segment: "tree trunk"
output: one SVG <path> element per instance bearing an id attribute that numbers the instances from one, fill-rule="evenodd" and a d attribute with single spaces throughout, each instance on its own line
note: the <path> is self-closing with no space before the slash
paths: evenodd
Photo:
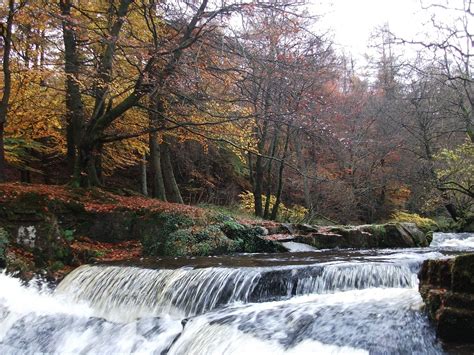
<path id="1" fill-rule="evenodd" d="M 280 163 L 278 179 L 278 188 L 277 190 L 275 203 L 272 210 L 271 217 L 272 220 L 277 220 L 278 210 L 281 203 L 281 198 L 283 187 L 283 175 L 285 164 L 285 162 L 289 146 L 290 134 L 290 127 L 288 124 L 287 129 L 287 134 L 286 136 L 284 149 L 281 161 Z"/>
<path id="2" fill-rule="evenodd" d="M 103 181 L 103 166 L 102 168 L 103 159 L 102 161 L 103 153 L 102 155 L 103 149 L 103 144 L 99 143 L 95 152 L 94 158 L 95 164 L 95 171 L 100 185 L 102 185 Z"/>
<path id="3" fill-rule="evenodd" d="M 455 205 L 451 203 L 447 203 L 446 205 L 445 203 L 445 207 L 448 212 L 453 220 L 456 221 L 458 221 L 459 217 Z"/>
<path id="4" fill-rule="evenodd" d="M 0 182 L 2 182 L 6 180 L 6 167 L 5 159 L 4 138 L 4 123 L 0 121 Z"/>
<path id="5" fill-rule="evenodd" d="M 160 146 L 158 142 L 158 134 L 156 129 L 161 128 L 164 124 L 162 115 L 164 111 L 163 103 L 161 99 L 157 94 L 149 95 L 149 110 L 148 114 L 149 118 L 149 124 L 151 131 L 149 135 L 150 162 L 150 166 L 152 178 L 152 196 L 161 200 L 166 201 L 167 199 L 164 181 L 163 172 L 161 165 L 161 157 Z"/>
<path id="6" fill-rule="evenodd" d="M 161 155 L 161 159 L 162 167 L 164 182 L 167 192 L 166 196 L 167 196 L 169 201 L 177 203 L 184 203 L 177 183 L 175 177 L 171 160 L 170 150 L 169 148 L 169 144 L 166 140 L 160 145 Z"/>
<path id="7" fill-rule="evenodd" d="M 255 170 L 254 187 L 254 195 L 255 215 L 259 217 L 263 217 L 263 210 L 262 201 L 264 169 L 263 160 L 264 159 L 262 155 L 264 152 L 266 140 L 268 125 L 268 121 L 265 120 L 263 124 L 261 136 L 257 146 L 258 152 L 259 153 L 256 158 Z"/>
<path id="8" fill-rule="evenodd" d="M 89 188 L 93 186 L 100 186 L 100 180 L 96 170 L 97 168 L 96 159 L 98 152 L 97 146 L 93 143 L 87 142 L 81 142 L 83 143 L 79 146 L 78 153 L 75 164 L 74 172 L 73 185 L 83 187 Z"/>
<path id="9" fill-rule="evenodd" d="M 273 159 L 269 159 L 267 167 L 267 177 L 266 181 L 267 185 L 266 194 L 266 198 L 263 216 L 263 218 L 268 219 L 270 213 L 271 187 L 271 176 L 273 164 Z M 275 132 L 274 135 L 272 142 L 271 153 L 271 158 L 274 158 L 276 153 L 277 144 L 278 138 L 278 132 Z"/>
<path id="10" fill-rule="evenodd" d="M 151 184 L 152 188 L 152 197 L 165 201 L 167 200 L 165 187 L 162 168 L 161 167 L 161 157 L 160 146 L 158 142 L 157 132 L 152 132 L 149 136 L 150 155 L 149 157 L 152 180 Z"/>
<path id="11" fill-rule="evenodd" d="M 66 90 L 65 105 L 66 103 L 66 120 L 67 164 L 72 175 L 76 157 L 77 147 L 79 143 L 81 130 L 84 118 L 84 106 L 82 100 L 79 84 L 79 56 L 77 48 L 75 28 L 74 23 L 70 18 L 72 5 L 71 0 L 60 0 L 61 15 L 63 16 L 62 26 L 65 56 Z"/>
<path id="12" fill-rule="evenodd" d="M 6 172 L 5 170 L 6 166 L 4 148 L 4 130 L 7 119 L 11 89 L 11 80 L 10 57 L 12 43 L 13 25 L 15 6 L 15 0 L 8 0 L 8 14 L 6 24 L 2 29 L 3 45 L 3 61 L 2 65 L 3 77 L 3 91 L 2 98 L 0 102 L 0 178 L 0 182 L 4 181 L 6 176 Z"/>
<path id="13" fill-rule="evenodd" d="M 148 196 L 147 171 L 147 161 L 145 153 L 141 161 L 141 191 L 143 195 Z"/>

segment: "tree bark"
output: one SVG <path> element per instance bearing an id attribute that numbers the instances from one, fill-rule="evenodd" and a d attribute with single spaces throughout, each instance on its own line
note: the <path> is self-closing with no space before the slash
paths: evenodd
<path id="1" fill-rule="evenodd" d="M 143 195 L 148 196 L 148 191 L 147 172 L 147 161 L 146 156 L 144 153 L 143 158 L 141 161 L 141 191 Z"/>
<path id="2" fill-rule="evenodd" d="M 15 7 L 15 0 L 9 0 L 8 5 L 8 14 L 6 24 L 0 27 L 4 43 L 3 47 L 3 60 L 2 67 L 4 84 L 3 85 L 3 91 L 2 98 L 0 102 L 0 182 L 5 181 L 6 175 L 6 166 L 4 144 L 4 131 L 7 120 L 8 111 L 11 92 L 11 79 L 10 58 L 12 42 L 13 26 Z"/>
<path id="3" fill-rule="evenodd" d="M 164 124 L 162 116 L 164 109 L 162 99 L 156 94 L 149 95 L 149 109 L 148 113 L 149 119 L 149 125 L 152 130 L 149 135 L 150 163 L 150 167 L 152 178 L 152 196 L 161 200 L 166 201 L 167 199 L 164 181 L 163 172 L 161 165 L 161 157 L 160 146 L 158 140 L 158 134 L 156 130 L 157 129 Z"/>
<path id="4" fill-rule="evenodd" d="M 149 136 L 150 155 L 149 159 L 150 163 L 150 167 L 152 179 L 151 186 L 152 184 L 152 197 L 157 198 L 164 201 L 167 201 L 167 199 L 164 181 L 162 168 L 161 167 L 161 155 L 160 146 L 156 132 L 152 132 Z"/>
<path id="5" fill-rule="evenodd" d="M 286 136 L 284 149 L 281 161 L 280 163 L 278 179 L 278 188 L 277 190 L 275 203 L 272 210 L 271 217 L 272 220 L 276 220 L 277 218 L 279 207 L 281 203 L 281 197 L 283 189 L 283 171 L 284 173 L 285 162 L 287 155 L 291 133 L 290 127 L 288 124 L 287 129 L 287 134 Z"/>
<path id="6" fill-rule="evenodd" d="M 164 181 L 165 186 L 167 191 L 166 195 L 169 201 L 182 204 L 183 200 L 177 183 L 175 177 L 172 163 L 171 158 L 169 144 L 166 140 L 160 145 L 162 169 Z"/>
<path id="7" fill-rule="evenodd" d="M 6 163 L 5 159 L 4 138 L 4 123 L 0 121 L 0 182 L 4 182 L 6 179 Z"/>
<path id="8" fill-rule="evenodd" d="M 270 212 L 271 189 L 272 185 L 271 183 L 271 179 L 273 163 L 273 159 L 269 159 L 267 167 L 267 177 L 266 181 L 267 185 L 266 194 L 266 198 L 263 216 L 263 218 L 268 219 Z M 271 153 L 271 158 L 274 158 L 276 154 L 277 145 L 278 141 L 278 132 L 275 132 L 274 135 L 272 142 Z"/>
<path id="9" fill-rule="evenodd" d="M 65 56 L 64 61 L 66 77 L 66 95 L 65 99 L 66 109 L 66 118 L 67 164 L 72 175 L 75 164 L 77 147 L 80 140 L 80 135 L 84 118 L 84 110 L 79 83 L 79 56 L 77 48 L 75 28 L 73 22 L 70 18 L 72 4 L 71 0 L 60 0 L 61 15 L 63 16 L 62 25 Z"/>
<path id="10" fill-rule="evenodd" d="M 259 217 L 263 217 L 263 209 L 262 200 L 264 173 L 263 158 L 262 154 L 264 153 L 265 146 L 268 127 L 268 121 L 265 120 L 263 124 L 262 130 L 262 134 L 258 143 L 257 147 L 259 153 L 256 158 L 255 170 L 254 187 L 254 195 L 255 215 Z"/>

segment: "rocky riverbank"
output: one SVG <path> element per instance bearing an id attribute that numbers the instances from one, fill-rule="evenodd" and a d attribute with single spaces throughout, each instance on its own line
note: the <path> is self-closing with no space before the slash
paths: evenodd
<path id="1" fill-rule="evenodd" d="M 470 343 L 474 343 L 474 254 L 466 254 L 452 259 L 442 260 L 431 260 L 425 261 L 419 274 L 420 283 L 419 288 L 429 316 L 436 325 L 437 333 L 440 338 L 447 342 Z"/>
<path id="2" fill-rule="evenodd" d="M 320 227 L 303 224 L 291 224 L 262 221 L 246 221 L 237 219 L 216 211 L 183 205 L 167 203 L 130 194 L 116 194 L 97 189 L 83 190 L 58 186 L 5 184 L 0 186 L 0 266 L 25 276 L 41 271 L 53 276 L 66 273 L 79 265 L 95 261 L 136 259 L 141 257 L 214 255 L 236 253 L 271 253 L 288 251 L 281 242 L 292 241 L 307 244 L 319 249 L 338 248 L 379 248 L 428 246 L 431 236 L 409 223 L 391 223 L 380 225 Z"/>

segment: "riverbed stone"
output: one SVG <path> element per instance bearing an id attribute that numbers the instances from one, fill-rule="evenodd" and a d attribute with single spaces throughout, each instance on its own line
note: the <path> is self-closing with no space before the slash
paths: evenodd
<path id="1" fill-rule="evenodd" d="M 465 254 L 452 259 L 440 260 L 428 260 L 424 262 L 419 274 L 420 283 L 419 287 L 420 293 L 425 303 L 427 312 L 431 320 L 435 323 L 438 336 L 444 341 L 449 342 L 463 342 L 474 343 L 474 254 Z"/>

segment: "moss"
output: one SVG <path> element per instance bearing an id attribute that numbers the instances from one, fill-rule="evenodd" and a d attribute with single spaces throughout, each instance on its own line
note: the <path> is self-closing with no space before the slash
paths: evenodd
<path id="1" fill-rule="evenodd" d="M 232 252 L 236 249 L 236 242 L 229 239 L 225 235 L 220 229 L 219 226 L 211 225 L 212 226 L 183 229 L 178 230 L 171 234 L 169 236 L 164 244 L 160 255 L 173 256 L 200 255 L 200 256 L 215 255 Z"/>
<path id="2" fill-rule="evenodd" d="M 49 268 L 50 271 L 55 272 L 60 270 L 64 268 L 65 266 L 61 261 L 57 261 L 53 263 Z"/>
<path id="3" fill-rule="evenodd" d="M 136 233 L 140 235 L 144 253 L 147 255 L 173 255 L 170 250 L 170 243 L 172 244 L 174 239 L 181 240 L 187 239 L 191 236 L 189 232 L 183 231 L 182 234 L 174 234 L 180 230 L 184 230 L 194 225 L 194 221 L 188 217 L 183 215 L 172 213 L 161 213 L 159 214 L 154 214 L 142 217 L 139 221 L 137 220 L 135 224 Z"/>
<path id="4" fill-rule="evenodd" d="M 387 236 L 387 232 L 385 226 L 385 225 L 378 224 L 374 224 L 373 226 L 372 224 L 372 229 L 373 233 L 383 239 Z"/>

